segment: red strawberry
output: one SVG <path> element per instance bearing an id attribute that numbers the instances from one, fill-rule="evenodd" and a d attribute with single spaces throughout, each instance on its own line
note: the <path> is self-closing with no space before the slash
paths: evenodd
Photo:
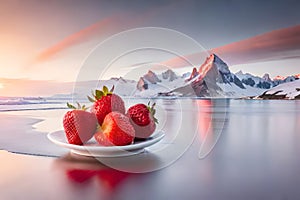
<path id="1" fill-rule="evenodd" d="M 63 125 L 67 139 L 70 144 L 74 144 L 81 145 L 86 142 L 92 137 L 96 130 L 97 126 L 97 119 L 94 113 L 87 112 L 85 106 L 81 107 L 79 103 L 78 104 L 78 109 L 82 109 L 81 110 L 77 110 L 77 108 L 71 104 L 67 103 L 68 107 L 75 110 L 68 111 L 64 116 L 63 121 Z"/>
<path id="2" fill-rule="evenodd" d="M 136 135 L 134 136 L 138 139 L 143 139 L 147 138 L 155 131 L 156 127 L 157 120 L 154 116 L 155 114 L 154 103 L 150 108 L 150 102 L 149 102 L 147 107 L 145 104 L 137 104 L 129 108 L 126 115 L 130 118 L 130 120 L 135 130 Z"/>
<path id="3" fill-rule="evenodd" d="M 92 112 L 96 115 L 99 124 L 102 125 L 104 119 L 107 114 L 113 111 L 117 111 L 123 114 L 125 114 L 125 107 L 124 102 L 121 97 L 113 93 L 114 86 L 109 92 L 107 87 L 103 85 L 103 91 L 97 90 L 94 91 L 96 92 L 92 94 L 94 98 L 94 99 L 88 96 L 88 98 L 91 102 L 95 102 L 92 108 Z"/>
<path id="4" fill-rule="evenodd" d="M 98 143 L 102 146 L 113 146 L 113 145 L 103 133 L 103 130 L 102 132 L 101 128 L 95 133 L 94 137 Z"/>
<path id="5" fill-rule="evenodd" d="M 102 128 L 103 135 L 108 141 L 114 145 L 118 146 L 129 145 L 127 144 L 132 144 L 134 139 L 135 133 L 135 131 L 133 127 L 130 122 L 128 117 L 118 112 L 112 112 L 107 115 L 106 116 L 104 120 L 101 128 Z M 95 139 L 101 144 L 102 141 L 98 138 L 101 138 L 101 132 L 95 135 Z"/>

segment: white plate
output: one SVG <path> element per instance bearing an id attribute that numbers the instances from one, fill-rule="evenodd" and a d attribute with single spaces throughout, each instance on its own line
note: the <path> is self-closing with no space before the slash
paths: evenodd
<path id="1" fill-rule="evenodd" d="M 86 156 L 97 157 L 115 157 L 128 156 L 138 154 L 143 152 L 145 148 L 150 146 L 160 141 L 165 135 L 163 131 L 158 131 L 153 134 L 150 138 L 144 141 L 139 141 L 134 143 L 134 144 L 123 146 L 101 146 L 97 143 L 95 139 L 93 138 L 86 144 L 82 146 L 80 145 L 69 144 L 65 136 L 65 132 L 63 130 L 50 133 L 47 136 L 49 140 L 58 145 L 71 150 L 71 152 L 77 154 Z"/>

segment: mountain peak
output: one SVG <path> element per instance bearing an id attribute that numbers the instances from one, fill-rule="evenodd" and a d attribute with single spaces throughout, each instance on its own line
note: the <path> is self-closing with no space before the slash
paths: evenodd
<path id="1" fill-rule="evenodd" d="M 148 72 L 146 73 L 151 74 L 155 74 L 152 70 L 148 70 Z"/>
<path id="2" fill-rule="evenodd" d="M 196 68 L 194 67 L 192 71 L 192 72 L 189 77 L 186 81 L 189 81 L 193 79 L 197 76 L 198 76 L 199 73 L 198 72 Z"/>
<path id="3" fill-rule="evenodd" d="M 219 57 L 215 54 L 210 55 L 213 57 L 213 62 L 217 64 L 218 70 L 222 72 L 223 73 L 230 73 L 230 71 L 227 64 Z"/>
<path id="4" fill-rule="evenodd" d="M 269 81 L 272 81 L 269 74 L 267 73 L 265 73 L 262 78 L 263 80 L 271 82 Z"/>
<path id="5" fill-rule="evenodd" d="M 244 71 L 240 70 L 234 74 L 238 75 L 237 76 L 241 75 L 241 76 L 245 74 L 242 72 Z"/>
<path id="6" fill-rule="evenodd" d="M 161 81 L 153 71 L 150 70 L 147 72 L 148 73 L 143 76 L 144 80 L 146 80 L 153 84 L 156 84 L 157 82 L 161 82 Z"/>
<path id="7" fill-rule="evenodd" d="M 162 78 L 166 80 L 172 81 L 178 78 L 174 71 L 173 71 L 170 69 L 166 70 L 166 71 L 162 73 Z"/>
<path id="8" fill-rule="evenodd" d="M 215 54 L 211 54 L 210 56 L 206 58 L 206 60 L 200 67 L 198 71 L 201 76 L 205 76 L 206 74 L 211 68 L 216 67 L 218 71 L 219 71 L 224 74 L 228 74 L 231 73 L 226 63 L 220 58 Z"/>
<path id="9" fill-rule="evenodd" d="M 213 57 L 213 61 L 219 63 L 225 63 L 222 59 L 215 54 L 214 53 L 209 56 L 212 57 Z"/>

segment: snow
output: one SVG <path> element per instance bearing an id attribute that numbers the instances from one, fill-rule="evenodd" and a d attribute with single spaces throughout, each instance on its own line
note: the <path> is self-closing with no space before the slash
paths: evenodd
<path id="1" fill-rule="evenodd" d="M 163 79 L 160 79 L 163 81 L 157 84 L 157 85 L 161 85 L 162 87 L 167 88 L 171 90 L 177 88 L 179 86 L 181 86 L 185 84 L 185 79 L 180 77 L 176 79 L 175 79 L 172 81 L 167 80 Z"/>
<path id="2" fill-rule="evenodd" d="M 241 80 L 250 78 L 254 80 L 256 84 L 263 78 L 257 77 L 259 76 L 254 76 L 248 73 L 244 73 L 241 71 L 240 71 L 235 74 L 240 80 Z"/>
<path id="3" fill-rule="evenodd" d="M 289 99 L 293 99 L 297 96 L 300 95 L 300 80 L 296 80 L 296 81 L 284 83 L 273 88 L 267 91 L 266 94 L 273 94 L 279 91 L 283 91 L 276 94 L 278 95 L 287 95 L 285 96 Z"/>
<path id="4" fill-rule="evenodd" d="M 180 77 L 172 81 L 167 80 L 169 79 L 164 79 L 160 76 L 162 75 L 157 75 L 161 82 L 157 82 L 156 84 L 148 84 L 148 88 L 147 90 L 139 91 L 137 90 L 134 94 L 134 96 L 141 97 L 155 97 L 160 93 L 168 92 L 174 89 L 182 86 L 186 84 L 184 78 Z"/>
<path id="5" fill-rule="evenodd" d="M 256 88 L 249 86 L 245 85 L 245 88 L 247 89 L 243 89 L 234 84 L 230 84 L 218 83 L 216 84 L 222 89 L 224 93 L 222 95 L 226 96 L 224 97 L 238 98 L 243 97 L 256 96 L 261 94 L 266 90 L 264 89 Z"/>
<path id="6" fill-rule="evenodd" d="M 244 80 L 248 80 L 246 79 L 251 78 L 255 83 L 254 87 L 255 86 L 256 86 L 261 82 L 269 82 L 267 81 L 262 78 L 257 76 L 253 76 L 253 75 L 248 73 L 244 73 L 241 71 L 240 71 L 235 74 L 241 81 Z"/>
<path id="7" fill-rule="evenodd" d="M 220 72 L 227 74 L 227 73 L 231 73 L 229 69 L 227 64 L 221 59 L 216 55 L 214 54 L 212 55 L 213 59 L 214 57 L 213 62 L 217 64 L 217 67 Z"/>

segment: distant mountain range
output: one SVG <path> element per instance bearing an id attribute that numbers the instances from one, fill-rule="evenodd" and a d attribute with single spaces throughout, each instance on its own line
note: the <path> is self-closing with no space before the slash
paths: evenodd
<path id="1" fill-rule="evenodd" d="M 140 78 L 137 84 L 137 88 L 140 92 L 140 94 L 147 94 L 161 96 L 192 97 L 232 97 L 255 96 L 262 94 L 265 91 L 280 84 L 294 81 L 299 79 L 299 75 L 284 77 L 276 77 L 273 81 L 267 73 L 262 77 L 255 76 L 248 73 L 245 74 L 241 71 L 235 74 L 230 71 L 228 65 L 216 55 L 212 53 L 199 68 L 193 68 L 192 72 L 185 73 L 181 76 L 177 75 L 170 69 L 158 75 L 151 71 Z"/>
<path id="2" fill-rule="evenodd" d="M 127 80 L 121 77 L 119 78 L 112 78 L 108 80 L 90 81 L 78 83 L 74 92 L 79 96 L 89 95 L 86 88 L 102 87 L 104 85 L 110 87 L 114 84 L 116 93 L 117 93 L 123 96 L 148 97 L 197 97 L 220 98 L 228 98 L 255 97 L 261 95 L 268 90 L 281 84 L 295 81 L 299 79 L 300 75 L 296 75 L 285 77 L 276 77 L 272 80 L 268 74 L 266 74 L 262 77 L 255 76 L 248 73 L 244 73 L 240 71 L 234 74 L 230 70 L 227 64 L 215 54 L 211 54 L 199 68 L 193 68 L 192 72 L 187 72 L 181 75 L 177 75 L 173 70 L 169 69 L 161 73 L 156 73 L 150 70 L 147 73 L 140 77 L 138 81 L 132 80 Z"/>

